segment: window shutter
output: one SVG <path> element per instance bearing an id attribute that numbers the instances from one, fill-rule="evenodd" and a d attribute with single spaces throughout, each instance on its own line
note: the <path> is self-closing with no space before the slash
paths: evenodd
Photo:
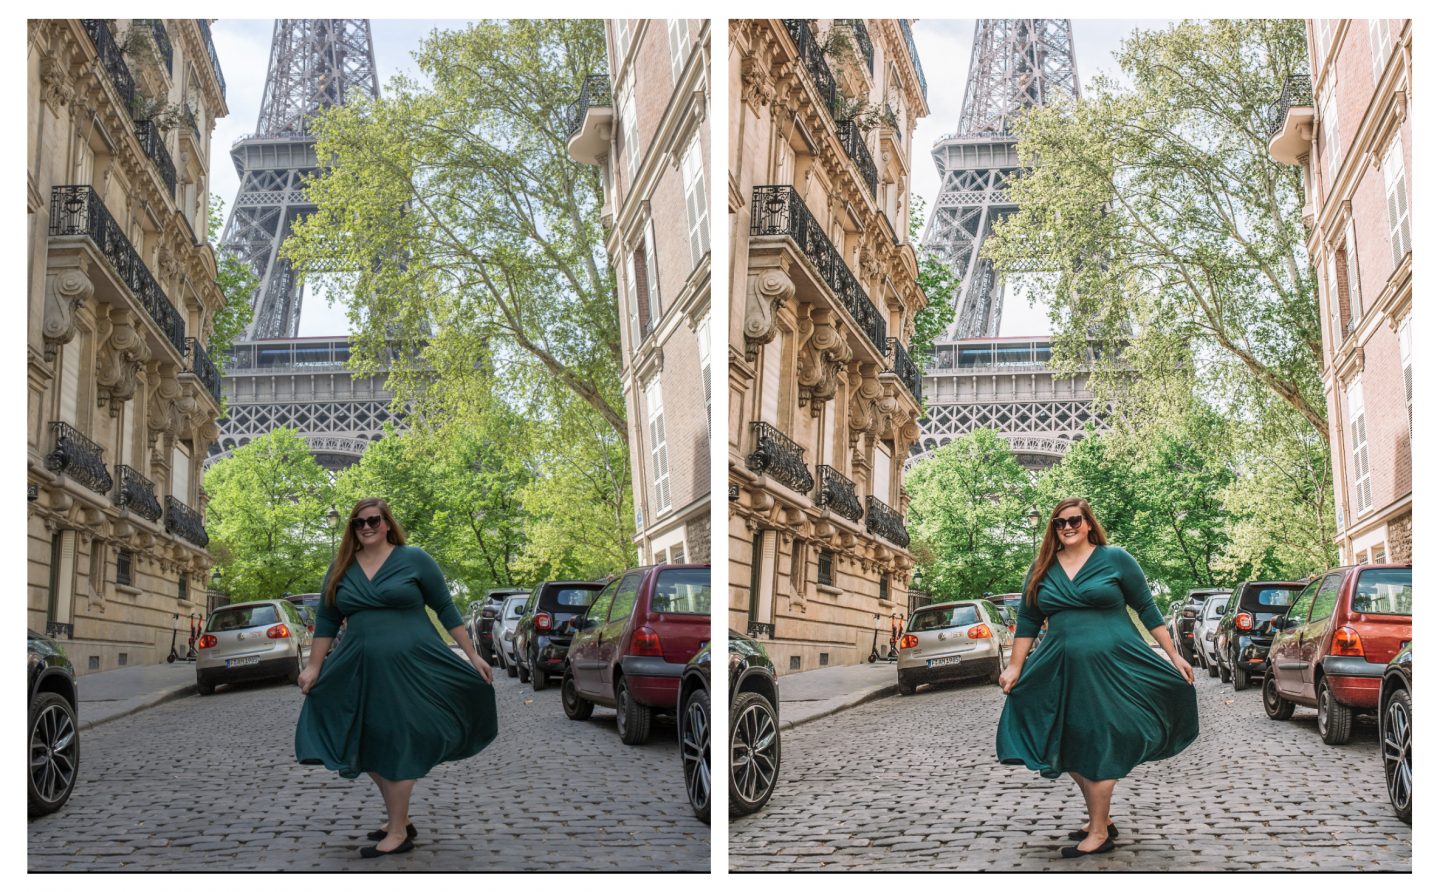
<path id="1" fill-rule="evenodd" d="M 1347 295 L 1352 329 L 1357 327 L 1364 314 L 1363 299 L 1358 271 L 1358 254 L 1355 248 L 1355 242 L 1353 221 L 1347 223 L 1345 233 L 1345 262 Z"/>
<path id="2" fill-rule="evenodd" d="M 657 377 L 646 390 L 651 451 L 652 455 L 652 482 L 656 515 L 670 509 L 671 497 L 666 439 L 660 379 Z"/>
<path id="3" fill-rule="evenodd" d="M 690 47 L 688 21 L 684 19 L 669 19 L 668 24 L 669 42 L 670 44 L 673 82 L 678 85 L 681 79 Z"/>
<path id="4" fill-rule="evenodd" d="M 697 264 L 709 250 L 708 233 L 708 211 L 701 151 L 697 136 L 687 147 L 683 160 L 687 215 L 690 229 L 689 233 L 692 264 Z"/>
<path id="5" fill-rule="evenodd" d="M 1374 82 L 1378 85 L 1381 79 L 1388 60 L 1390 43 L 1389 36 L 1389 24 L 1387 19 L 1369 19 L 1369 32 L 1372 56 L 1372 70 Z"/>
<path id="6" fill-rule="evenodd" d="M 1397 267 L 1411 248 L 1408 221 L 1408 202 L 1401 146 L 1398 137 L 1386 152 L 1383 163 L 1385 176 L 1386 192 L 1393 260 Z"/>
<path id="7" fill-rule="evenodd" d="M 632 255 L 633 276 L 639 327 L 639 339 L 643 340 L 649 334 L 651 327 L 648 296 L 649 290 L 645 251 L 645 245 L 642 241 L 635 249 Z"/>

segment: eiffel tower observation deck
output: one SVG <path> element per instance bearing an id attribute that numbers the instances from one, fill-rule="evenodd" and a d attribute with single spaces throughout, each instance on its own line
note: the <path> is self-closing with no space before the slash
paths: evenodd
<path id="1" fill-rule="evenodd" d="M 912 465 L 955 438 L 982 427 L 997 430 L 1024 466 L 1035 470 L 1056 463 L 1090 420 L 1102 426 L 1089 409 L 1094 397 L 1083 376 L 1058 379 L 1046 368 L 1051 346 L 1045 337 L 999 338 L 1005 288 L 990 261 L 981 257 L 981 247 L 997 221 L 1016 208 L 1007 192 L 1008 179 L 1020 169 L 1013 126 L 1017 114 L 1063 96 L 1080 97 L 1071 21 L 1060 19 L 977 20 L 963 107 L 956 132 L 938 139 L 931 152 L 942 182 L 922 242 L 922 249 L 946 262 L 961 282 L 954 293 L 955 321 L 945 337 L 938 339 L 924 375 L 929 408 L 907 464 Z"/>
<path id="2" fill-rule="evenodd" d="M 357 90 L 374 99 L 380 95 L 369 20 L 276 20 L 265 87 L 256 131 L 237 140 L 230 151 L 241 184 L 222 238 L 222 249 L 249 261 L 260 282 L 251 297 L 253 319 L 243 338 L 236 341 L 222 381 L 229 409 L 207 463 L 207 467 L 256 436 L 282 426 L 297 429 L 322 464 L 335 470 L 356 462 L 367 444 L 379 438 L 384 420 L 394 420 L 388 410 L 392 395 L 384 387 L 384 377 L 354 378 L 344 366 L 350 349 L 346 336 L 298 338 L 304 289 L 293 267 L 278 251 L 297 218 L 316 210 L 304 196 L 302 179 L 318 169 L 308 120 L 319 111 L 344 103 Z"/>

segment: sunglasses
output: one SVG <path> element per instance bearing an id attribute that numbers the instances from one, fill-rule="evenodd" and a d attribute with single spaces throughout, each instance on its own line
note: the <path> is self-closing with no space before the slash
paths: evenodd
<path id="1" fill-rule="evenodd" d="M 1057 517 L 1052 520 L 1052 524 L 1057 531 L 1063 529 L 1067 526 L 1072 529 L 1077 529 L 1084 520 L 1084 515 L 1076 515 L 1068 517 Z"/>
<path id="2" fill-rule="evenodd" d="M 377 528 L 383 520 L 383 516 L 379 515 L 353 518 L 350 522 L 352 530 L 358 531 L 367 526 L 372 529 Z"/>

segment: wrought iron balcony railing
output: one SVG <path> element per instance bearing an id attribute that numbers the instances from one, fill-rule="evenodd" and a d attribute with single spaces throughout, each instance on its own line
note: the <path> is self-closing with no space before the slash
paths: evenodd
<path id="1" fill-rule="evenodd" d="M 841 143 L 847 154 L 853 162 L 873 196 L 877 185 L 877 171 L 874 161 L 865 144 L 863 132 L 851 119 L 837 123 L 837 131 Z"/>
<path id="2" fill-rule="evenodd" d="M 918 404 L 922 402 L 923 390 L 923 379 L 919 369 L 912 359 L 904 346 L 895 338 L 887 338 L 887 347 L 888 370 L 897 375 L 907 387 Z"/>
<path id="3" fill-rule="evenodd" d="M 765 473 L 791 489 L 805 494 L 814 488 L 815 483 L 806 466 L 803 447 L 795 443 L 770 424 L 756 421 L 751 423 L 751 428 L 755 435 L 755 450 L 746 457 L 746 467 L 754 473 Z"/>
<path id="4" fill-rule="evenodd" d="M 158 520 L 162 513 L 162 508 L 155 494 L 154 483 L 134 469 L 125 465 L 119 465 L 116 469 L 119 483 L 115 497 L 116 507 L 125 508 L 151 521 Z"/>
<path id="5" fill-rule="evenodd" d="M 818 465 L 819 488 L 815 501 L 817 508 L 828 508 L 841 516 L 853 521 L 859 521 L 864 511 L 855 494 L 855 483 L 830 465 Z"/>
<path id="6" fill-rule="evenodd" d="M 144 19 L 137 22 L 148 26 L 156 48 L 164 62 L 167 71 L 173 75 L 173 49 L 166 29 L 161 19 Z"/>
<path id="7" fill-rule="evenodd" d="M 111 216 L 97 193 L 90 186 L 56 186 L 52 191 L 50 236 L 86 235 L 90 238 L 115 272 L 124 282 L 164 335 L 180 353 L 184 354 L 185 328 L 183 319 L 158 284 L 118 225 Z"/>
<path id="8" fill-rule="evenodd" d="M 186 370 L 195 375 L 204 385 L 218 404 L 221 399 L 221 378 L 217 368 L 213 361 L 209 358 L 208 353 L 196 338 L 185 338 L 185 351 L 189 361 L 186 365 Z"/>
<path id="9" fill-rule="evenodd" d="M 874 496 L 866 496 L 866 529 L 904 548 L 909 548 L 910 538 L 904 525 L 903 518 L 899 513 Z"/>
<path id="10" fill-rule="evenodd" d="M 208 535 L 205 529 L 200 514 L 173 497 L 167 496 L 165 502 L 165 517 L 164 524 L 166 532 L 178 536 L 202 548 L 208 547 Z"/>
<path id="11" fill-rule="evenodd" d="M 196 19 L 198 26 L 207 49 L 212 68 L 219 83 L 222 99 L 226 93 L 226 84 L 214 45 L 208 22 L 203 19 Z"/>
<path id="12" fill-rule="evenodd" d="M 46 457 L 45 464 L 49 470 L 69 476 L 87 488 L 98 493 L 107 493 L 113 485 L 113 480 L 104 463 L 102 448 L 65 422 L 51 422 L 51 429 L 54 436 L 54 447 Z"/>
<path id="13" fill-rule="evenodd" d="M 145 154 L 155 166 L 173 198 L 176 186 L 176 169 L 169 153 L 164 144 L 163 136 L 152 120 L 143 120 L 135 122 L 135 133 Z"/>
<path id="14" fill-rule="evenodd" d="M 102 19 L 82 19 L 82 25 L 94 45 L 102 67 L 119 93 L 127 115 L 133 110 L 135 99 L 135 85 L 134 78 L 110 29 L 110 21 Z"/>
<path id="15" fill-rule="evenodd" d="M 836 23 L 849 26 L 854 36 L 856 48 L 864 59 L 868 68 L 873 74 L 874 68 L 874 54 L 873 45 L 863 19 L 839 19 Z"/>
<path id="16" fill-rule="evenodd" d="M 801 62 L 821 96 L 823 105 L 833 121 L 839 99 L 839 93 L 834 76 L 815 37 L 809 20 L 799 19 L 782 20 L 786 31 L 796 45 Z"/>
<path id="17" fill-rule="evenodd" d="M 593 74 L 585 77 L 578 100 L 567 108 L 567 138 L 574 135 L 580 128 L 583 123 L 587 110 L 592 107 L 611 107 L 613 103 L 608 77 L 602 74 Z"/>
<path id="18" fill-rule="evenodd" d="M 805 256 L 822 280 L 829 286 L 851 317 L 880 352 L 886 349 L 886 322 L 852 274 L 820 225 L 816 222 L 796 190 L 789 186 L 756 186 L 753 195 L 751 236 L 786 235 L 794 240 L 801 254 Z"/>
<path id="19" fill-rule="evenodd" d="M 1295 107 L 1306 108 L 1314 105 L 1313 92 L 1311 77 L 1307 74 L 1297 74 L 1287 77 L 1278 101 L 1271 106 L 1269 114 L 1270 133 L 1273 135 L 1282 129 L 1290 108 Z"/>
<path id="20" fill-rule="evenodd" d="M 914 42 L 912 33 L 907 19 L 901 18 L 898 21 L 904 38 L 922 90 L 922 95 L 928 99 L 928 89 L 924 73 L 919 58 L 918 52 Z"/>

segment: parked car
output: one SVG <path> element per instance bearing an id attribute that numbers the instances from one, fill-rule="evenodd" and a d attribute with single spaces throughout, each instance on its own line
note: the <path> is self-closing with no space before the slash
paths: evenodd
<path id="1" fill-rule="evenodd" d="M 566 715 L 575 720 L 587 720 L 596 704 L 616 709 L 616 725 L 623 742 L 633 745 L 647 741 L 654 713 L 674 711 L 684 665 L 709 641 L 711 600 L 709 564 L 663 564 L 631 569 L 605 587 L 576 626 L 564 663 L 561 698 Z"/>
<path id="2" fill-rule="evenodd" d="M 316 617 L 323 598 L 323 593 L 305 593 L 286 596 L 286 600 L 299 607 L 308 629 L 313 634 Z"/>
<path id="3" fill-rule="evenodd" d="M 986 596 L 986 600 L 1001 606 L 1007 607 L 1014 612 L 1018 612 L 1023 601 L 1024 596 L 1024 592 L 1014 592 Z"/>
<path id="4" fill-rule="evenodd" d="M 1379 732 L 1387 790 L 1395 814 L 1407 824 L 1411 823 L 1413 780 L 1411 755 L 1412 733 L 1412 676 L 1413 646 L 1408 642 L 1391 661 L 1387 667 L 1381 683 Z"/>
<path id="5" fill-rule="evenodd" d="M 729 780 L 729 814 L 732 818 L 757 812 L 768 802 L 778 783 L 781 764 L 781 735 L 779 725 L 779 702 L 778 679 L 774 665 L 758 641 L 731 630 L 728 647 L 728 678 L 730 705 Z"/>
<path id="6" fill-rule="evenodd" d="M 529 596 L 529 590 L 520 588 L 499 588 L 487 590 L 484 598 L 474 602 L 471 606 L 466 628 L 478 652 L 487 662 L 493 664 L 497 662 L 494 646 L 493 633 L 494 618 L 499 614 L 501 604 L 512 595 Z"/>
<path id="7" fill-rule="evenodd" d="M 1187 591 L 1186 596 L 1172 605 L 1173 615 L 1169 624 L 1173 640 L 1179 652 L 1185 659 L 1193 664 L 1197 659 L 1194 627 L 1203 603 L 1212 595 L 1229 595 L 1232 591 L 1222 588 L 1198 588 Z"/>
<path id="8" fill-rule="evenodd" d="M 52 813 L 60 809 L 69 798 L 77 781 L 80 758 L 80 743 L 78 731 L 78 698 L 74 667 L 57 642 L 30 630 L 27 635 L 28 657 L 28 731 L 29 749 L 27 779 L 28 817 L 34 817 Z"/>
<path id="9" fill-rule="evenodd" d="M 1238 585 L 1228 599 L 1215 630 L 1214 646 L 1217 674 L 1222 682 L 1231 683 L 1236 691 L 1247 689 L 1252 673 L 1263 673 L 1278 620 L 1283 618 L 1306 585 L 1303 581 L 1248 581 Z"/>
<path id="10" fill-rule="evenodd" d="M 1218 677 L 1218 666 L 1215 654 L 1215 634 L 1230 593 L 1211 595 L 1202 603 L 1193 629 L 1196 653 L 1201 667 L 1205 669 L 1211 677 Z"/>
<path id="11" fill-rule="evenodd" d="M 551 676 L 558 676 L 564 671 L 565 657 L 570 645 L 574 621 L 584 615 L 604 585 L 600 582 L 568 580 L 541 583 L 529 594 L 513 636 L 514 651 L 516 655 L 518 677 L 522 683 L 530 682 L 535 690 L 543 690 Z"/>
<path id="12" fill-rule="evenodd" d="M 519 674 L 514 649 L 514 633 L 529 596 L 529 592 L 511 595 L 502 602 L 492 628 L 492 636 L 498 666 L 502 667 L 510 677 L 515 677 Z"/>
<path id="13" fill-rule="evenodd" d="M 710 728 L 711 722 L 709 687 L 711 659 L 711 645 L 707 642 L 686 665 L 682 674 L 676 703 L 677 735 L 680 750 L 682 774 L 690 804 L 695 815 L 706 824 L 710 824 L 711 798 Z"/>
<path id="14" fill-rule="evenodd" d="M 244 602 L 217 608 L 211 613 L 197 644 L 196 675 L 200 695 L 211 695 L 218 684 L 282 677 L 293 683 L 297 681 L 308 654 L 311 636 L 300 610 L 288 600 L 276 599 Z"/>
<path id="15" fill-rule="evenodd" d="M 999 607 L 989 600 L 964 600 L 917 608 L 912 614 L 900 641 L 897 674 L 900 694 L 913 695 L 918 684 L 984 677 L 997 684 L 1013 642 L 1013 635 Z"/>
<path id="16" fill-rule="evenodd" d="M 1336 568 L 1306 587 L 1277 627 L 1262 688 L 1265 711 L 1274 720 L 1290 719 L 1296 704 L 1317 708 L 1317 725 L 1324 742 L 1334 745 L 1350 741 L 1355 712 L 1375 712 L 1379 709 L 1381 681 L 1388 664 L 1411 639 L 1411 564 L 1368 565 Z"/>

